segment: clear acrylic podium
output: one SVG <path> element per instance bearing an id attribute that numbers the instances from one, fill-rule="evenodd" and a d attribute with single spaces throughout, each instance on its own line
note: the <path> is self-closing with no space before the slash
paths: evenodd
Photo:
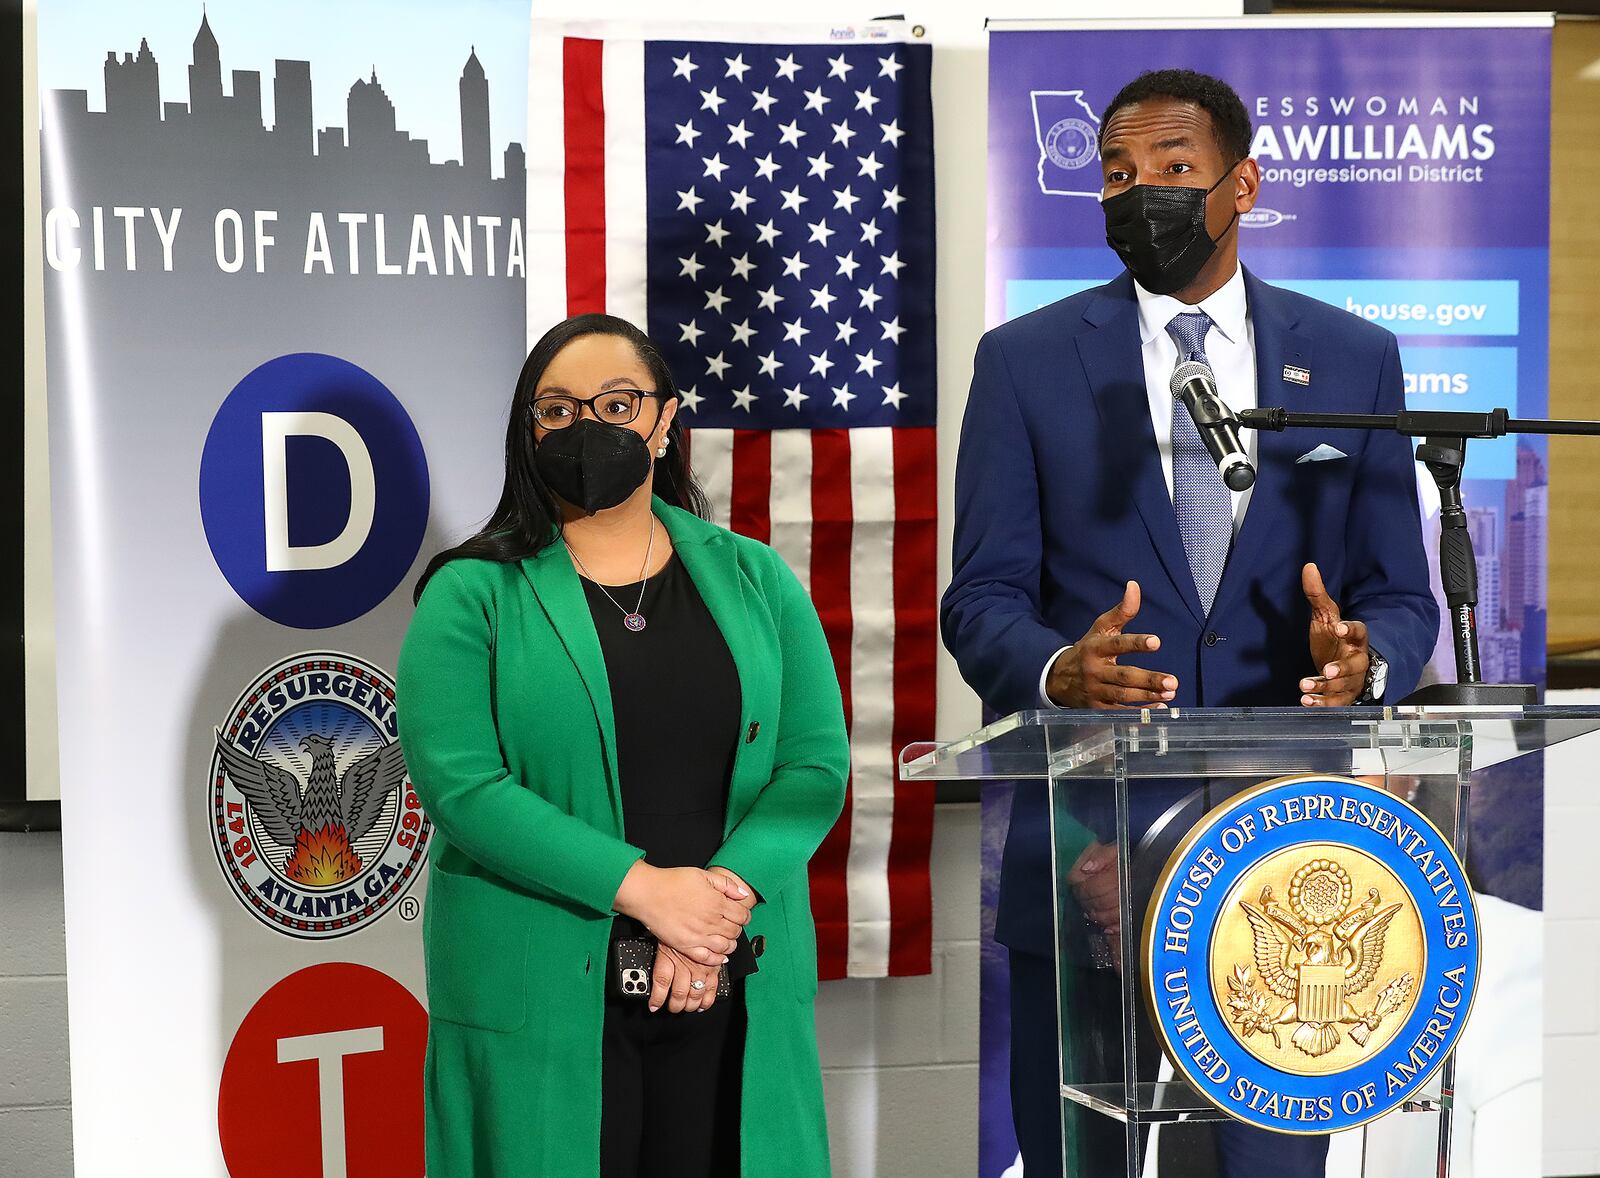
<path id="1" fill-rule="evenodd" d="M 1469 802 L 1476 775 L 1554 744 L 1600 730 L 1600 707 L 1531 706 L 1519 708 L 1216 709 L 1022 712 L 949 743 L 910 745 L 902 756 L 901 776 L 908 779 L 1015 783 L 1017 791 L 1048 788 L 1058 965 L 1059 1057 L 1066 1175 L 1147 1175 L 1157 1152 L 1165 1168 L 1179 1140 L 1199 1143 L 1231 1119 L 1186 1082 L 1164 1057 L 1145 1004 L 1139 931 L 1158 875 L 1171 853 L 1204 815 L 1238 793 L 1275 778 L 1314 772 L 1359 778 L 1406 799 L 1432 821 L 1467 862 Z M 1067 880 L 1081 853 L 1095 843 L 1116 861 L 1121 936 L 1086 918 Z M 1419 1096 L 1384 1119 L 1419 1113 L 1437 1121 L 1427 1126 L 1428 1174 L 1448 1175 L 1456 1059 L 1450 1055 Z M 1392 1173 L 1363 1151 L 1360 1174 Z M 1150 1147 L 1156 1130 L 1168 1137 L 1156 1152 Z M 1480 992 L 1474 1018 L 1484 1017 L 1485 996 Z"/>

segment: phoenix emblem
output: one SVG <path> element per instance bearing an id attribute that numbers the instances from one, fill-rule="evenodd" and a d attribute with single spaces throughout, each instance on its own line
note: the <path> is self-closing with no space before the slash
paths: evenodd
<path id="1" fill-rule="evenodd" d="M 283 868 L 285 876 L 307 886 L 331 886 L 356 876 L 364 866 L 353 845 L 376 824 L 388 796 L 406 780 L 407 771 L 399 742 L 387 744 L 359 758 L 339 777 L 333 741 L 315 732 L 302 737 L 301 746 L 313 759 L 303 790 L 295 773 L 244 752 L 224 739 L 219 729 L 216 735 L 217 749 L 228 776 L 247 801 L 269 837 L 291 852 Z"/>

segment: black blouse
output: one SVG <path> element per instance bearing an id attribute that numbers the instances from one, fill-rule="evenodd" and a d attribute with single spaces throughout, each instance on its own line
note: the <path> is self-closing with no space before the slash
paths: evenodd
<path id="1" fill-rule="evenodd" d="M 732 767 L 740 734 L 741 694 L 736 666 L 721 633 L 677 553 L 647 582 L 638 611 L 647 623 L 638 633 L 624 626 L 624 617 L 639 601 L 640 583 L 602 588 L 586 577 L 582 580 L 604 656 L 612 699 L 625 838 L 645 851 L 645 860 L 656 867 L 705 866 L 722 844 Z M 616 916 L 612 936 L 640 936 L 644 930 L 629 917 Z M 743 936 L 733 964 L 748 952 Z"/>

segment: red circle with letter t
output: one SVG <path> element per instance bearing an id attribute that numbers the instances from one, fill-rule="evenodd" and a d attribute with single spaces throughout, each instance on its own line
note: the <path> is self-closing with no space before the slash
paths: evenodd
<path id="1" fill-rule="evenodd" d="M 236 1032 L 224 1064 L 218 1099 L 219 1136 L 225 1162 L 231 1178 L 281 1178 L 285 1175 L 331 1178 L 421 1178 L 424 1172 L 423 1123 L 423 1069 L 428 1020 L 422 1005 L 402 984 L 376 969 L 352 963 L 326 963 L 299 970 L 275 984 L 256 1002 Z"/>

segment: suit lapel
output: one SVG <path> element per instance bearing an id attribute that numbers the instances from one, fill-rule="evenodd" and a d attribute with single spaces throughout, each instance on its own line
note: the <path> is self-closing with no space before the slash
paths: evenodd
<path id="1" fill-rule="evenodd" d="M 1124 484 L 1144 523 L 1154 547 L 1175 588 L 1199 622 L 1204 618 L 1161 465 L 1145 384 L 1137 306 L 1130 276 L 1124 274 L 1085 310 L 1084 317 L 1095 329 L 1076 336 L 1077 349 L 1102 423 L 1107 469 Z"/>
<path id="2" fill-rule="evenodd" d="M 763 654 L 745 596 L 744 585 L 730 537 L 691 514 L 653 497 L 652 508 L 673 542 L 673 546 L 725 640 L 741 685 L 740 735 L 731 782 L 727 824 L 729 829 L 748 807 L 749 784 L 739 770 L 747 747 L 744 737 L 753 716 L 776 725 L 776 699 L 772 697 L 773 667 Z M 614 713 L 607 668 L 584 590 L 564 545 L 558 542 L 519 563 L 526 581 L 585 685 L 600 731 L 609 772 L 611 802 L 618 832 L 624 829 L 617 769 Z"/>
<path id="3" fill-rule="evenodd" d="M 616 751 L 614 713 L 607 668 L 584 590 L 564 544 L 558 540 L 532 557 L 521 560 L 520 568 L 543 612 L 584 683 L 598 724 L 607 765 L 610 798 L 617 831 L 624 830 Z"/>
<path id="4" fill-rule="evenodd" d="M 1243 522 L 1230 552 L 1213 606 L 1214 613 L 1227 606 L 1249 580 L 1263 544 L 1277 531 L 1278 523 L 1288 509 L 1287 493 L 1297 440 L 1288 432 L 1258 431 L 1257 478 Z M 1303 407 L 1307 404 L 1307 389 L 1284 380 L 1285 365 L 1311 369 L 1312 340 L 1298 329 L 1298 319 L 1277 292 L 1246 269 L 1244 275 L 1255 348 L 1257 405 L 1264 408 L 1274 406 Z"/>

